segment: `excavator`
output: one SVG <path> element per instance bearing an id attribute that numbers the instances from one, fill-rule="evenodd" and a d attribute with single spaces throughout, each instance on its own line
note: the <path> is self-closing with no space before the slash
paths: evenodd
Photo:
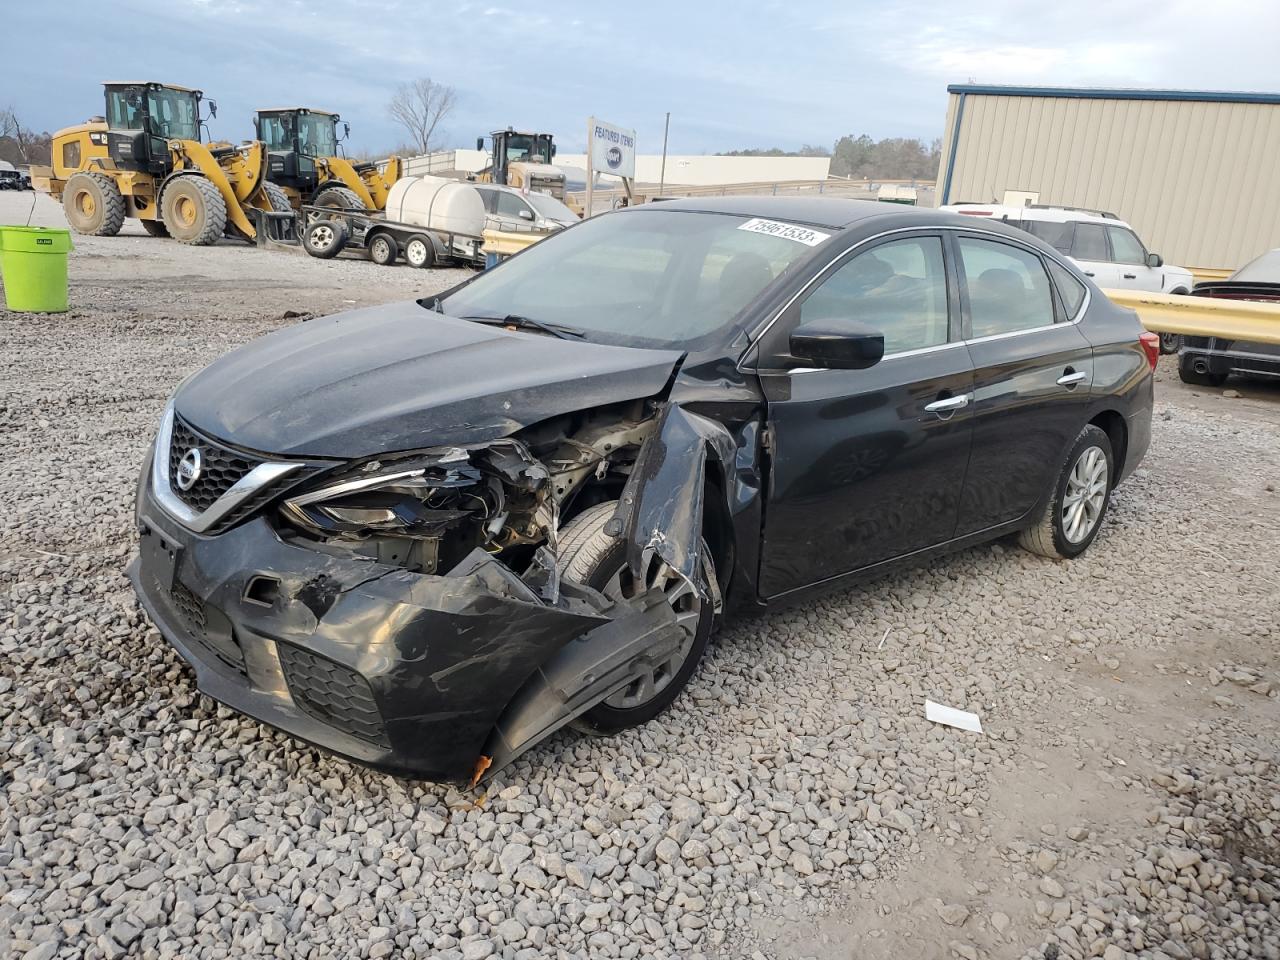
<path id="1" fill-rule="evenodd" d="M 489 164 L 473 176 L 476 182 L 495 183 L 548 194 L 564 202 L 566 193 L 564 172 L 551 163 L 557 153 L 552 134 L 517 131 L 509 127 L 490 134 L 491 151 Z M 476 150 L 485 150 L 485 137 L 477 137 Z"/>
<path id="2" fill-rule="evenodd" d="M 117 235 L 127 217 L 138 218 L 150 236 L 170 236 L 189 245 L 210 245 L 226 234 L 254 242 L 273 232 L 273 239 L 287 239 L 293 218 L 269 216 L 292 212 L 285 192 L 267 181 L 263 143 L 202 142 L 201 90 L 150 81 L 105 82 L 106 115 L 56 132 L 51 143 L 51 166 L 32 168 L 32 184 L 62 202 L 69 225 L 80 234 L 104 236 Z M 210 116 L 216 116 L 216 101 L 208 100 Z"/>
<path id="3" fill-rule="evenodd" d="M 338 154 L 338 130 L 340 122 L 344 139 L 351 128 L 334 112 L 301 107 L 259 109 L 254 116 L 257 138 L 265 143 L 268 154 L 268 179 L 285 190 L 293 209 L 299 209 L 303 203 L 324 207 L 378 211 L 385 209 L 389 189 L 403 175 L 400 157 L 392 156 L 380 167 L 375 163 L 356 163 Z"/>

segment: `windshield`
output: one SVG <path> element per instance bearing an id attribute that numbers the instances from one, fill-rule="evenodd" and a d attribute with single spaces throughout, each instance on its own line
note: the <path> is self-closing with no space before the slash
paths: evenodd
<path id="1" fill-rule="evenodd" d="M 483 274 L 441 302 L 444 313 L 457 317 L 518 315 L 580 331 L 586 340 L 619 345 L 696 350 L 716 342 L 726 343 L 738 329 L 738 315 L 749 302 L 814 250 L 805 242 L 748 229 L 758 222 L 746 217 L 697 212 L 641 208 L 598 216 L 539 242 L 516 257 Z M 812 241 L 820 241 L 835 231 L 806 231 Z"/>
<path id="2" fill-rule="evenodd" d="M 506 150 L 506 155 L 508 162 L 514 162 L 527 161 L 537 163 L 549 163 L 551 159 L 550 146 L 551 137 L 547 135 L 510 134 L 507 139 Z"/>
<path id="3" fill-rule="evenodd" d="M 307 156 L 316 157 L 329 157 L 337 154 L 334 116 L 327 114 L 301 114 L 298 119 L 298 130 L 299 152 Z"/>
<path id="4" fill-rule="evenodd" d="M 148 111 L 153 134 L 172 139 L 199 140 L 198 102 L 194 94 L 166 89 L 148 89 L 147 94 Z"/>
<path id="5" fill-rule="evenodd" d="M 543 218 L 568 223 L 575 222 L 578 218 L 572 210 L 559 200 L 549 195 L 535 192 L 531 192 L 525 197 Z"/>

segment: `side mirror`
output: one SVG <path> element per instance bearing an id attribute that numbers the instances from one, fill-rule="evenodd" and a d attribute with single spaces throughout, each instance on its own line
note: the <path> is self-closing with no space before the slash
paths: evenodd
<path id="1" fill-rule="evenodd" d="M 534 215 L 531 210 L 526 208 L 518 211 L 518 216 L 523 219 L 532 221 L 534 219 Z"/>
<path id="2" fill-rule="evenodd" d="M 217 105 L 216 100 L 209 99 L 208 104 L 209 102 L 210 113 L 211 117 L 216 118 L 217 114 Z"/>
<path id="3" fill-rule="evenodd" d="M 1163 261 L 1160 255 L 1153 253 L 1148 253 L 1146 260 L 1146 266 L 1153 268 L 1158 268 L 1163 266 Z"/>
<path id="4" fill-rule="evenodd" d="M 350 135 L 350 124 L 344 121 L 343 125 L 344 135 L 343 140 L 348 139 Z"/>
<path id="5" fill-rule="evenodd" d="M 884 355 L 884 334 L 857 322 L 826 320 L 817 320 L 797 327 L 790 335 L 790 352 L 796 358 L 810 362 L 816 366 L 831 369 L 866 369 L 878 363 Z"/>
<path id="6" fill-rule="evenodd" d="M 484 150 L 484 137 L 477 137 L 476 144 L 476 150 L 480 151 Z"/>
<path id="7" fill-rule="evenodd" d="M 555 144 L 551 144 L 550 153 L 551 158 L 555 158 L 557 151 L 557 147 Z"/>

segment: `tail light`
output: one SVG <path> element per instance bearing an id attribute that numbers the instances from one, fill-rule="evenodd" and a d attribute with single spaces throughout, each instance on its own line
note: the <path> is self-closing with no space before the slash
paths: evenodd
<path id="1" fill-rule="evenodd" d="M 1153 371 L 1156 369 L 1160 354 L 1160 340 L 1158 334 L 1148 331 L 1144 331 L 1139 336 L 1139 341 L 1146 354 L 1150 366 Z"/>

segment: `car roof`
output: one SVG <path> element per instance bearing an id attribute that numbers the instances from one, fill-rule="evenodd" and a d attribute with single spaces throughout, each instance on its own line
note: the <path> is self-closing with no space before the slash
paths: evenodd
<path id="1" fill-rule="evenodd" d="M 982 216 L 977 211 L 987 212 L 992 219 L 1008 218 L 1015 220 L 1030 220 L 1052 222 L 1086 222 L 1129 227 L 1128 223 L 1115 216 L 1077 208 L 1042 205 L 1033 205 L 1021 206 L 993 203 L 962 202 L 948 205 L 944 208 L 955 212 L 969 211 L 963 215 L 974 217 Z"/>
<path id="2" fill-rule="evenodd" d="M 971 217 L 937 208 L 834 197 L 783 197 L 746 195 L 734 197 L 683 198 L 647 203 L 618 211 L 622 213 L 650 210 L 678 210 L 760 218 L 834 229 L 848 228 L 865 225 L 876 230 L 927 228 L 939 226 L 986 230 L 1004 234 L 1025 243 L 1036 238 L 998 219 Z"/>

